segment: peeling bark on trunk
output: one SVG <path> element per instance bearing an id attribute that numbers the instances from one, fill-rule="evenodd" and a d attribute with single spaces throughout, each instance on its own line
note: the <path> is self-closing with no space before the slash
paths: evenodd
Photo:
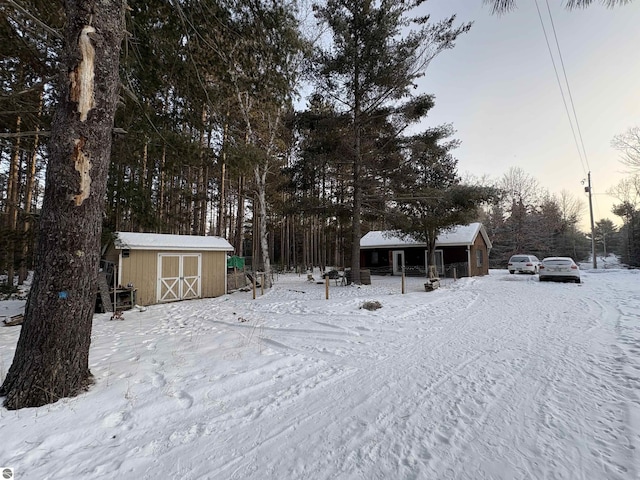
<path id="1" fill-rule="evenodd" d="M 10 409 L 39 406 L 81 393 L 92 383 L 88 362 L 92 320 L 95 304 L 104 200 L 112 137 L 112 130 L 119 83 L 118 73 L 120 48 L 124 32 L 124 1 L 93 2 L 77 0 L 67 0 L 64 5 L 67 16 L 63 70 L 67 80 L 62 82 L 56 114 L 53 122 L 45 193 L 41 217 L 35 275 L 14 359 L 0 391 L 0 396 L 5 396 L 4 405 Z"/>

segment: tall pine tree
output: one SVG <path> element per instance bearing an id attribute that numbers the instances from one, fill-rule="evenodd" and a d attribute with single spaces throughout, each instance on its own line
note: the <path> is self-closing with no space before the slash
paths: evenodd
<path id="1" fill-rule="evenodd" d="M 400 2 L 389 0 L 329 0 L 314 7 L 318 21 L 328 26 L 332 42 L 327 48 L 318 48 L 315 57 L 317 72 L 317 88 L 325 98 L 331 98 L 337 107 L 351 116 L 351 150 L 347 156 L 351 165 L 352 215 L 351 242 L 351 258 L 352 278 L 355 283 L 360 282 L 360 246 L 363 199 L 364 170 L 370 160 L 366 134 L 368 124 L 375 120 L 384 107 L 397 106 L 412 97 L 416 80 L 423 75 L 428 64 L 440 52 L 453 47 L 457 36 L 471 28 L 469 24 L 454 27 L 455 16 L 431 25 L 428 16 L 411 16 L 413 10 L 425 1 L 419 0 Z"/>

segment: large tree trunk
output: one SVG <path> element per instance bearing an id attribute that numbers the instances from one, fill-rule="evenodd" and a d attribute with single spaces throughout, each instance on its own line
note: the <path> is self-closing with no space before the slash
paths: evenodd
<path id="1" fill-rule="evenodd" d="M 67 18 L 63 71 L 66 76 L 62 82 L 58 106 L 52 129 L 45 193 L 40 226 L 35 275 L 14 359 L 0 391 L 0 396 L 5 396 L 4 405 L 10 409 L 39 406 L 81 393 L 92 383 L 88 363 L 92 318 L 94 314 L 102 217 L 111 144 L 113 122 L 119 85 L 118 74 L 120 48 L 124 30 L 124 0 L 94 2 L 79 0 L 66 0 L 65 7 Z"/>
<path id="2" fill-rule="evenodd" d="M 352 241 L 351 250 L 351 276 L 353 284 L 360 284 L 360 240 L 362 235 L 361 228 L 362 195 L 361 180 L 362 157 L 361 152 L 361 131 L 358 118 L 356 121 L 355 142 L 355 149 L 353 167 L 353 203 L 352 220 L 351 237 Z"/>
<path id="3" fill-rule="evenodd" d="M 256 166 L 254 172 L 256 183 L 259 217 L 259 225 L 258 232 L 260 244 L 262 262 L 264 271 L 264 283 L 266 288 L 271 288 L 271 268 L 269 250 L 267 222 L 266 178 L 268 168 Z"/>
<path id="4" fill-rule="evenodd" d="M 353 78 L 353 85 L 354 111 L 353 115 L 354 137 L 353 184 L 353 203 L 351 237 L 352 242 L 351 249 L 351 279 L 354 284 L 360 284 L 360 240 L 362 235 L 361 228 L 362 195 L 361 174 L 362 165 L 363 161 L 362 156 L 362 118 L 361 103 L 362 101 L 360 85 L 361 80 L 359 51 L 354 51 L 353 63 L 354 67 Z M 359 44 L 359 40 L 358 33 L 356 33 L 356 45 Z"/>

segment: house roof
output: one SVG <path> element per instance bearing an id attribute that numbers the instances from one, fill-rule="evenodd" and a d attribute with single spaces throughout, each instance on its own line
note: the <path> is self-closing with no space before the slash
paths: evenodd
<path id="1" fill-rule="evenodd" d="M 481 223 L 476 222 L 466 225 L 459 225 L 446 232 L 441 233 L 436 240 L 436 246 L 464 246 L 473 245 L 476 239 L 478 234 L 482 235 L 489 250 L 492 246 L 485 228 Z M 386 248 L 412 246 L 422 246 L 427 247 L 426 243 L 419 242 L 409 236 L 404 238 L 399 232 L 389 231 L 371 231 L 362 237 L 360 242 L 361 248 Z"/>
<path id="2" fill-rule="evenodd" d="M 233 251 L 234 249 L 226 239 L 214 236 L 200 236 L 165 234 L 144 233 L 130 232 L 116 232 L 116 236 L 114 240 L 114 245 L 116 249 L 148 250 L 169 250 L 192 251 Z"/>

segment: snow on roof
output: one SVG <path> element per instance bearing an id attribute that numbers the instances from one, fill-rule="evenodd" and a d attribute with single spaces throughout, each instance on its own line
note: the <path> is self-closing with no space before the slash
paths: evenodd
<path id="1" fill-rule="evenodd" d="M 468 225 L 458 225 L 449 231 L 441 233 L 436 240 L 436 246 L 472 245 L 474 242 L 479 232 L 482 234 L 488 247 L 491 248 L 491 243 L 481 223 L 476 222 Z M 411 237 L 403 237 L 398 232 L 390 231 L 371 231 L 362 237 L 360 242 L 361 248 L 396 247 L 400 247 L 409 245 L 416 246 L 427 246 L 425 243 L 416 241 Z"/>
<path id="2" fill-rule="evenodd" d="M 411 237 L 402 237 L 399 232 L 389 231 L 370 231 L 361 238 L 360 243 L 361 248 L 390 247 L 412 245 L 427 245 L 416 241 Z"/>
<path id="3" fill-rule="evenodd" d="M 441 245 L 468 245 L 473 244 L 482 225 L 479 223 L 472 223 L 468 225 L 460 225 L 449 231 L 440 234 L 436 240 L 436 244 Z"/>
<path id="4" fill-rule="evenodd" d="M 116 236 L 114 240 L 115 249 L 151 250 L 174 250 L 207 251 L 233 251 L 234 249 L 226 239 L 214 236 L 198 236 L 167 234 L 141 233 L 131 232 L 116 232 Z"/>

